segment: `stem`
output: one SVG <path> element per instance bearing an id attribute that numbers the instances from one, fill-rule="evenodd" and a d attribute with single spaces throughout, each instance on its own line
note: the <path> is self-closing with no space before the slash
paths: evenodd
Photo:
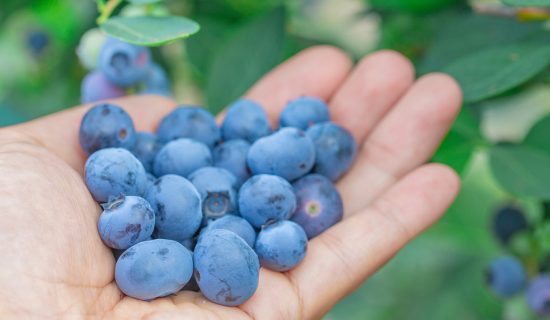
<path id="1" fill-rule="evenodd" d="M 107 0 L 109 1 L 105 4 L 101 13 L 97 20 L 97 24 L 99 25 L 105 22 L 111 15 L 116 8 L 122 1 L 123 0 Z"/>

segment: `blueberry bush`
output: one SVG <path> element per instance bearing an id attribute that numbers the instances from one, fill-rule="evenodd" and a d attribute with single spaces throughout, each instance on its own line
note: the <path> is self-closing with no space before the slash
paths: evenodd
<path id="1" fill-rule="evenodd" d="M 418 76 L 435 71 L 449 73 L 457 79 L 464 92 L 463 110 L 432 160 L 452 166 L 462 176 L 463 186 L 458 199 L 441 221 L 402 251 L 392 262 L 327 315 L 327 319 L 444 319 L 450 317 L 458 319 L 535 319 L 550 312 L 550 82 L 550 0 L 269 0 L 96 0 L 3 0 L 0 14 L 0 126 L 17 123 L 86 101 L 95 101 L 94 95 L 81 95 L 81 83 L 88 81 L 104 86 L 114 96 L 145 93 L 169 95 L 179 102 L 207 105 L 214 114 L 234 101 L 263 74 L 288 57 L 311 45 L 328 44 L 340 47 L 357 61 L 363 56 L 378 49 L 394 49 L 413 60 Z M 131 81 L 131 85 L 111 85 L 112 80 L 95 74 L 98 51 L 94 52 L 94 41 L 106 36 L 121 43 L 138 56 L 142 49 L 156 66 L 146 81 Z"/>

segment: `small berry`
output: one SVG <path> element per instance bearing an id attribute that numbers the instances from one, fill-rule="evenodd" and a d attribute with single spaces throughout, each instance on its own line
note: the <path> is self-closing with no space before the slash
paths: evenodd
<path id="1" fill-rule="evenodd" d="M 305 131 L 311 126 L 317 123 L 329 121 L 330 119 L 329 110 L 325 102 L 317 98 L 304 96 L 305 97 L 300 97 L 289 102 L 280 115 L 280 127 L 294 127 Z"/>
<path id="2" fill-rule="evenodd" d="M 528 305 L 532 311 L 539 315 L 544 315 L 542 316 L 550 315 L 550 275 L 546 274 L 540 274 L 539 276 L 532 280 L 527 290 L 526 296 Z"/>
<path id="3" fill-rule="evenodd" d="M 162 145 L 158 140 L 155 134 L 150 133 L 146 132 L 136 132 L 136 141 L 131 151 L 142 163 L 144 167 L 147 172 L 152 172 L 154 160 Z"/>
<path id="4" fill-rule="evenodd" d="M 260 105 L 253 101 L 245 99 L 241 99 L 229 106 L 222 125 L 221 130 L 223 139 L 226 141 L 234 139 L 244 139 L 251 143 L 262 137 L 271 134 L 271 129 L 266 112 L 264 110 Z"/>
<path id="5" fill-rule="evenodd" d="M 212 153 L 213 155 L 214 166 L 226 169 L 232 173 L 237 178 L 237 186 L 241 186 L 251 175 L 250 169 L 248 167 L 246 158 L 251 145 L 245 140 L 238 139 L 236 140 L 231 140 L 223 142 L 214 148 Z"/>
<path id="6" fill-rule="evenodd" d="M 194 171 L 200 168 L 212 165 L 212 157 L 210 149 L 203 143 L 191 139 L 181 138 L 169 142 L 158 151 L 153 164 L 153 171 L 156 176 L 160 176 L 168 174 L 175 174 L 186 177 Z"/>
<path id="7" fill-rule="evenodd" d="M 195 171 L 189 175 L 189 179 L 193 184 L 201 196 L 203 212 L 204 222 L 209 219 L 217 219 L 229 213 L 237 213 L 237 191 L 236 178 L 228 171 L 222 168 L 210 167 L 204 167 Z"/>
<path id="8" fill-rule="evenodd" d="M 148 48 L 131 44 L 112 38 L 107 38 L 100 51 L 99 58 L 99 69 L 110 81 L 119 86 L 126 87 L 135 85 L 146 77 L 151 58 L 151 54 Z"/>
<path id="9" fill-rule="evenodd" d="M 187 106 L 188 107 L 178 107 L 162 119 L 157 130 L 157 134 L 161 142 L 168 142 L 180 138 L 189 138 L 203 143 L 212 148 L 220 139 L 220 131 L 212 114 L 203 108 Z"/>
<path id="10" fill-rule="evenodd" d="M 524 214 L 522 210 L 517 207 L 510 205 L 508 205 L 498 209 L 495 214 L 493 220 L 492 228 L 493 232 L 497 238 L 502 244 L 507 245 L 513 237 L 515 235 L 524 230 L 528 229 L 528 224 Z"/>
<path id="11" fill-rule="evenodd" d="M 509 256 L 505 256 L 493 260 L 486 271 L 486 279 L 487 283 L 493 292 L 500 297 L 507 298 L 516 294 L 524 288 L 527 280 L 526 272 L 520 261 L 513 257 Z"/>
<path id="12" fill-rule="evenodd" d="M 290 270 L 300 263 L 305 257 L 307 249 L 307 236 L 303 229 L 297 224 L 287 220 L 283 220 L 264 226 L 258 234 L 255 250 L 260 260 L 261 265 L 269 269 L 282 272 Z"/>
<path id="13" fill-rule="evenodd" d="M 83 80 L 81 86 L 81 103 L 88 103 L 95 102 L 100 100 L 104 100 L 117 98 L 121 97 L 126 96 L 126 90 L 123 88 L 118 86 L 113 83 L 102 73 L 98 71 L 95 71 L 88 74 Z"/>
<path id="14" fill-rule="evenodd" d="M 215 220 L 210 220 L 206 226 L 201 230 L 201 234 L 215 229 L 221 229 L 228 230 L 233 232 L 243 239 L 252 248 L 254 248 L 256 237 L 256 232 L 250 223 L 246 220 L 240 217 L 233 215 L 227 215 Z"/>

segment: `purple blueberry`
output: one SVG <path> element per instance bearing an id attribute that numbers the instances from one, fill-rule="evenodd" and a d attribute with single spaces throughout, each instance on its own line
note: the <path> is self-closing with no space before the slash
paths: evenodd
<path id="1" fill-rule="evenodd" d="M 531 310 L 537 314 L 543 316 L 550 315 L 550 275 L 546 274 L 541 274 L 532 280 L 528 287 L 526 295 L 527 303 Z"/>
<path id="2" fill-rule="evenodd" d="M 172 96 L 171 89 L 171 84 L 169 79 L 164 69 L 159 65 L 155 63 L 151 63 L 147 71 L 147 74 L 143 83 L 144 87 L 140 93 L 145 94 L 155 94 L 169 97 Z"/>
<path id="3" fill-rule="evenodd" d="M 203 143 L 190 139 L 184 138 L 171 141 L 162 147 L 155 157 L 153 165 L 153 171 L 156 176 L 160 176 L 168 174 L 175 174 L 186 177 L 194 171 L 200 168 L 213 165 L 212 157 L 210 149 Z"/>
<path id="4" fill-rule="evenodd" d="M 486 280 L 488 285 L 495 294 L 501 297 L 506 298 L 513 296 L 522 290 L 525 286 L 527 279 L 526 271 L 520 261 L 513 257 L 509 256 L 504 256 L 493 260 L 486 271 Z"/>
<path id="5" fill-rule="evenodd" d="M 217 167 L 223 168 L 231 172 L 236 177 L 238 186 L 240 186 L 252 175 L 247 164 L 247 155 L 251 145 L 247 141 L 240 139 L 236 140 L 230 140 L 222 143 L 215 147 L 212 152 L 214 164 Z"/>
<path id="6" fill-rule="evenodd" d="M 153 186 L 146 192 L 145 199 L 148 201 L 155 212 L 156 219 L 154 235 L 157 238 L 169 239 L 177 241 L 183 241 L 194 236 L 201 224 L 202 219 L 201 202 L 200 195 L 194 186 L 186 179 L 180 176 L 174 175 L 166 175 L 157 179 Z"/>
<path id="7" fill-rule="evenodd" d="M 100 149 L 107 148 L 124 148 L 129 149 L 133 147 L 135 143 L 136 137 L 133 121 L 127 113 L 121 108 L 115 105 L 109 104 L 98 104 L 87 111 L 81 121 L 79 133 L 79 138 L 80 144 L 86 153 L 90 154 Z"/>
<path id="8" fill-rule="evenodd" d="M 230 105 L 225 116 L 221 129 L 223 139 L 226 141 L 234 139 L 244 139 L 251 143 L 262 137 L 271 134 L 271 129 L 267 115 L 263 108 L 260 105 L 253 101 L 245 99 L 241 99 Z"/>
<path id="9" fill-rule="evenodd" d="M 81 86 L 81 103 L 88 103 L 97 101 L 123 97 L 127 94 L 125 89 L 116 85 L 109 80 L 104 74 L 99 71 L 95 71 L 88 74 L 83 80 Z"/>
<path id="10" fill-rule="evenodd" d="M 155 223 L 155 216 L 153 210 L 150 205 L 145 199 L 135 196 L 121 196 L 103 205 L 104 210 L 100 216 L 98 224 L 99 233 L 101 238 L 106 245 L 114 249 L 126 249 L 139 242 L 149 239 L 153 231 Z"/>
<path id="11" fill-rule="evenodd" d="M 109 148 L 99 150 L 92 154 L 85 163 L 85 181 L 88 188 L 96 201 L 101 202 L 107 202 L 112 197 L 116 197 L 120 195 L 135 196 L 142 196 L 148 186 L 146 173 L 141 162 L 125 149 L 117 148 Z"/>
<path id="12" fill-rule="evenodd" d="M 506 205 L 506 206 L 499 208 L 496 212 L 493 219 L 492 228 L 493 232 L 496 237 L 502 244 L 507 245 L 515 235 L 529 228 L 526 218 L 522 210 L 516 206 L 510 205 Z"/>
<path id="13" fill-rule="evenodd" d="M 315 148 L 313 142 L 304 132 L 299 129 L 293 128 L 283 128 L 269 136 L 261 138 L 252 145 L 247 156 L 247 162 L 253 174 L 269 174 L 281 176 L 289 181 L 294 180 L 308 173 L 312 168 L 315 162 Z"/>
<path id="14" fill-rule="evenodd" d="M 194 252 L 195 278 L 203 295 L 208 299 L 216 303 L 227 306 L 238 306 L 245 302 L 253 295 L 257 288 L 259 280 L 259 271 L 260 267 L 257 255 L 249 245 L 240 237 L 231 231 L 220 229 L 214 229 L 203 234 L 199 239 Z"/>
<path id="15" fill-rule="evenodd" d="M 334 182 L 339 178 L 349 169 L 353 162 L 355 157 L 357 148 L 355 140 L 351 134 L 344 128 L 334 123 L 328 122 L 324 122 L 313 125 L 309 128 L 306 133 L 312 140 L 315 146 L 316 152 L 316 158 L 313 172 L 321 174 L 326 176 Z"/>
<path id="16" fill-rule="evenodd" d="M 202 229 L 201 234 L 216 229 L 221 229 L 228 230 L 233 232 L 242 238 L 250 247 L 254 248 L 255 241 L 256 237 L 256 232 L 250 223 L 246 220 L 240 217 L 233 215 L 227 215 L 215 220 L 210 220 L 206 226 Z"/>
<path id="17" fill-rule="evenodd" d="M 150 133 L 146 132 L 136 132 L 136 142 L 131 151 L 142 163 L 147 172 L 153 172 L 153 163 L 157 153 L 158 153 L 162 146 L 162 145 L 158 140 L 155 134 Z"/>
<path id="18" fill-rule="evenodd" d="M 108 38 L 104 43 L 99 54 L 98 66 L 100 71 L 113 83 L 119 86 L 126 87 L 132 86 L 143 80 L 147 74 L 150 63 L 150 52 L 149 48 L 131 44 L 112 38 Z"/>
<path id="19" fill-rule="evenodd" d="M 252 177 L 243 184 L 239 192 L 239 208 L 241 216 L 254 226 L 258 228 L 270 222 L 280 220 L 287 219 L 292 215 L 296 208 L 296 196 L 292 187 L 288 182 L 280 177 L 272 175 L 261 174 Z"/>
<path id="20" fill-rule="evenodd" d="M 302 227 L 305 231 L 309 239 L 313 238 L 341 220 L 343 216 L 343 204 L 339 193 L 331 181 L 322 175 L 316 174 L 310 174 L 296 181 L 293 185 L 296 194 L 298 206 L 291 219 Z"/>
<path id="21" fill-rule="evenodd" d="M 193 184 L 201 196 L 204 221 L 211 219 L 217 219 L 229 213 L 236 213 L 237 209 L 237 191 L 236 178 L 228 171 L 222 168 L 210 167 L 204 167 L 195 171 L 189 175 L 189 179 Z"/>
<path id="22" fill-rule="evenodd" d="M 127 249 L 119 258 L 116 263 L 115 270 L 115 281 L 122 292 L 128 296 L 142 300 L 149 300 L 170 295 L 178 292 L 188 283 L 192 276 L 193 270 L 193 260 L 191 252 L 179 243 L 175 241 L 162 239 L 141 242 Z"/>
<path id="23" fill-rule="evenodd" d="M 306 254 L 308 240 L 305 231 L 297 224 L 291 221 L 283 220 L 264 226 L 259 232 L 255 246 L 255 250 L 258 255 L 260 262 L 262 266 L 272 270 L 281 272 L 290 270 L 300 263 L 304 258 Z"/>
<path id="24" fill-rule="evenodd" d="M 280 127 L 294 127 L 302 130 L 306 130 L 311 126 L 317 123 L 329 121 L 330 119 L 329 109 L 324 101 L 314 97 L 303 96 L 289 102 L 280 115 Z"/>
<path id="25" fill-rule="evenodd" d="M 182 106 L 177 108 L 163 118 L 157 130 L 157 134 L 161 142 L 166 142 L 180 138 L 188 138 L 196 140 L 205 144 L 211 148 L 220 140 L 220 131 L 212 114 L 203 108 L 187 106 L 185 107 Z"/>

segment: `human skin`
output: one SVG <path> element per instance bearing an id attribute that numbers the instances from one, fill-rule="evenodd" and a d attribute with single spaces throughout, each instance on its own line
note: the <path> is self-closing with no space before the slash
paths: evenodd
<path id="1" fill-rule="evenodd" d="M 85 187 L 82 175 L 86 156 L 78 144 L 78 125 L 89 105 L 71 109 L 16 126 L 0 129 L 0 211 L 3 217 L 0 224 L 0 318 L 111 319 L 208 319 L 319 319 L 341 299 L 353 291 L 397 253 L 403 246 L 440 218 L 454 199 L 459 189 L 459 178 L 451 169 L 439 164 L 426 164 L 448 130 L 461 106 L 461 92 L 455 81 L 443 74 L 428 74 L 415 81 L 412 65 L 400 54 L 390 51 L 381 51 L 365 57 L 354 68 L 349 57 L 336 48 L 321 46 L 302 51 L 260 79 L 245 95 L 264 106 L 273 124 L 287 101 L 303 94 L 327 99 L 334 120 L 352 132 L 358 143 L 358 155 L 353 168 L 336 184 L 343 197 L 345 212 L 344 220 L 310 241 L 305 259 L 293 270 L 283 273 L 261 269 L 259 286 L 252 298 L 239 307 L 227 308 L 207 301 L 200 293 L 184 292 L 148 303 L 122 296 L 114 281 L 114 258 L 110 250 L 102 243 L 97 231 L 97 220 L 101 211 Z M 134 120 L 137 130 L 154 131 L 160 119 L 176 106 L 164 97 L 140 96 L 111 101 L 127 110 Z"/>

